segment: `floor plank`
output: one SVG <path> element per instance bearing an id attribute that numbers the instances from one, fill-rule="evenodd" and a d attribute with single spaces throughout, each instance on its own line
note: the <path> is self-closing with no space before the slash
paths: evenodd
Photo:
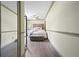
<path id="1" fill-rule="evenodd" d="M 60 57 L 59 53 L 56 51 L 49 41 L 50 40 L 38 41 L 30 41 L 30 39 L 31 38 L 27 37 L 27 46 L 28 50 L 26 52 L 25 56 L 28 57 Z"/>
<path id="2" fill-rule="evenodd" d="M 1 49 L 1 56 L 4 57 L 17 57 L 17 42 L 14 42 L 2 48 Z"/>
<path id="3" fill-rule="evenodd" d="M 27 48 L 28 48 L 25 55 L 27 57 L 60 57 L 60 55 L 51 44 L 49 41 L 50 40 L 40 41 L 30 41 L 29 37 L 28 36 L 27 43 Z M 2 57 L 16 57 L 17 55 L 17 44 L 18 43 L 14 42 L 12 43 L 9 45 L 8 45 L 5 47 L 1 49 L 1 53 Z"/>

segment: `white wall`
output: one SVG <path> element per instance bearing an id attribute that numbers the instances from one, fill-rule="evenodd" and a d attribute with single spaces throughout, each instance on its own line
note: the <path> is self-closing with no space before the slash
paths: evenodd
<path id="1" fill-rule="evenodd" d="M 33 24 L 45 24 L 45 20 L 27 20 L 27 29 L 33 29 Z"/>
<path id="2" fill-rule="evenodd" d="M 72 2 L 73 1 L 69 2 L 63 1 L 58 2 L 60 1 L 56 2 L 55 2 L 50 11 L 46 19 L 46 28 L 47 30 L 58 31 L 64 32 L 75 33 L 79 34 L 79 2 L 74 2 L 76 1 Z M 46 32 L 48 32 L 48 36 L 50 41 L 56 49 L 61 55 L 62 56 L 79 56 L 79 45 L 78 47 L 79 43 L 79 37 L 76 37 L 74 33 L 73 35 L 75 36 L 72 36 L 72 34 L 70 35 L 65 34 L 61 33 L 54 32 L 48 31 Z"/>
<path id="3" fill-rule="evenodd" d="M 1 6 L 1 33 L 2 31 L 1 36 L 1 47 L 3 47 L 13 42 L 17 37 L 17 31 L 16 33 L 17 29 L 17 15 L 13 13 L 7 9 L 5 7 Z M 5 31 L 15 31 L 13 32 L 6 32 L 5 34 Z M 4 32 L 4 33 L 3 34 L 3 32 Z"/>

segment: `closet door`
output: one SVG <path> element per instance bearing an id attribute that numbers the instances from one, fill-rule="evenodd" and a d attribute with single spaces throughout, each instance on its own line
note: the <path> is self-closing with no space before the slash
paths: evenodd
<path id="1" fill-rule="evenodd" d="M 17 55 L 17 1 L 1 1 L 1 28 L 0 26 L 1 30 L 1 57 L 16 57 Z"/>

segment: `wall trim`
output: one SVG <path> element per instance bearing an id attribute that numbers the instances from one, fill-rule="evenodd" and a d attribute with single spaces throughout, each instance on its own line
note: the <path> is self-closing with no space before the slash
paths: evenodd
<path id="1" fill-rule="evenodd" d="M 79 34 L 77 33 L 66 32 L 60 31 L 51 30 L 47 30 L 45 31 L 54 32 L 59 33 L 72 36 L 79 37 Z"/>

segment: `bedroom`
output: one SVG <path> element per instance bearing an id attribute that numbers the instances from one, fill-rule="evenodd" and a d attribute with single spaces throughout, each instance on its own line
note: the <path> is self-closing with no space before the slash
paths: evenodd
<path id="1" fill-rule="evenodd" d="M 59 54 L 54 48 L 49 41 L 47 32 L 46 31 L 46 20 L 47 14 L 50 8 L 51 4 L 53 4 L 53 2 L 51 1 L 42 1 L 36 2 L 38 1 L 34 1 L 30 2 L 32 1 L 27 1 L 26 3 L 25 1 L 26 12 L 27 18 L 26 16 L 27 20 L 26 18 L 27 24 L 27 37 L 26 44 L 28 51 L 27 49 L 26 56 L 31 57 L 29 56 L 35 57 L 33 56 L 37 57 L 41 56 L 39 57 L 44 57 L 47 56 L 45 57 L 49 56 L 52 57 L 50 56 L 55 56 L 59 57 L 60 55 Z M 53 52 L 52 50 L 53 48 Z M 44 49 L 46 50 L 43 50 Z M 41 51 L 43 52 L 40 52 Z"/>
<path id="2" fill-rule="evenodd" d="M 1 22 L 1 28 L 0 26 L 1 32 L 1 37 L 0 35 L 1 40 L 1 44 L 0 48 L 1 48 L 0 52 L 1 52 L 0 56 L 7 57 L 5 56 L 12 57 L 22 56 L 29 57 L 62 57 L 60 56 L 67 57 L 79 57 L 79 26 L 79 1 L 22 1 L 24 2 L 18 1 L 9 1 L 11 2 L 5 1 L 1 1 L 0 7 L 1 15 L 0 14 Z M 17 7 L 18 5 L 18 9 Z"/>

